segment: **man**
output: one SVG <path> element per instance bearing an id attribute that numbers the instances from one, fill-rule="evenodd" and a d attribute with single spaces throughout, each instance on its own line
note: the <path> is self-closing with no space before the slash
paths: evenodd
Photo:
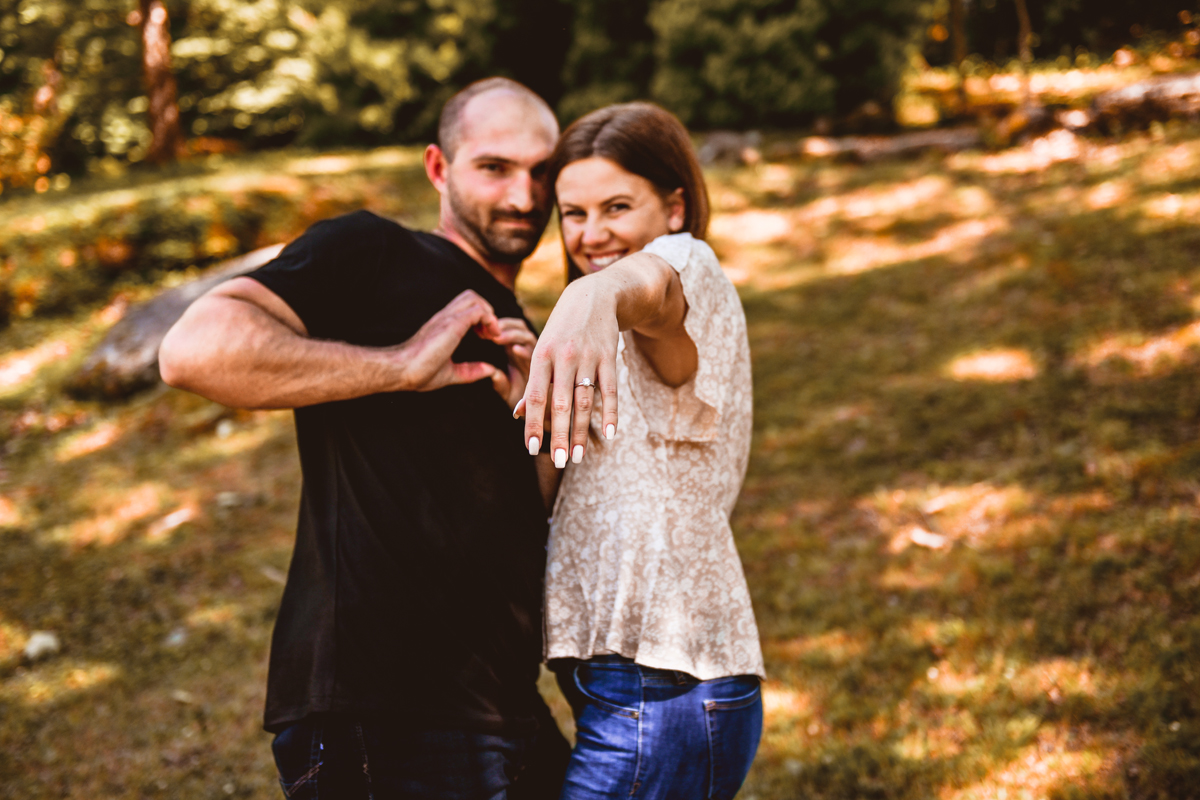
<path id="1" fill-rule="evenodd" d="M 470 85 L 446 104 L 439 124 L 439 143 L 425 150 L 426 172 L 441 195 L 439 227 L 432 233 L 414 232 L 364 211 L 318 223 L 260 270 L 219 286 L 197 301 L 167 335 L 159 352 L 165 381 L 233 407 L 294 407 L 303 481 L 297 540 L 272 643 L 265 718 L 286 796 L 489 798 L 552 796 L 569 752 L 536 691 L 547 514 L 536 471 L 554 472 L 543 456 L 530 460 L 510 408 L 522 394 L 534 339 L 511 290 L 522 261 L 537 246 L 552 204 L 544 170 L 559 130 L 550 108 L 526 87 L 503 78 Z"/>

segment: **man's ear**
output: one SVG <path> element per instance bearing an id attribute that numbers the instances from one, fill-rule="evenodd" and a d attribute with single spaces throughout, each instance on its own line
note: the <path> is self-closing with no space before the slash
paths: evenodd
<path id="1" fill-rule="evenodd" d="M 446 185 L 449 162 L 441 148 L 436 144 L 431 144 L 426 147 L 423 157 L 424 165 L 427 177 L 440 194 Z"/>
<path id="2" fill-rule="evenodd" d="M 668 230 L 672 233 L 678 233 L 682 231 L 686 215 L 686 207 L 682 187 L 675 189 L 666 199 L 665 203 L 668 214 Z"/>

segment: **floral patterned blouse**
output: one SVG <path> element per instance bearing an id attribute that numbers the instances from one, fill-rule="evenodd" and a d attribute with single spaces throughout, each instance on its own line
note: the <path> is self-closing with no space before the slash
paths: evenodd
<path id="1" fill-rule="evenodd" d="M 728 521 L 746 472 L 752 425 L 751 369 L 745 317 L 737 294 L 708 245 L 686 233 L 660 237 L 645 247 L 678 270 L 688 306 L 684 327 L 698 349 L 699 367 L 693 378 L 676 389 L 663 384 L 639 349 L 631 332 L 622 333 L 618 348 L 618 427 L 613 441 L 593 436 L 582 463 L 567 466 L 553 514 L 546 579 L 545 654 L 547 659 L 619 654 L 648 667 L 684 671 L 702 680 L 745 674 L 764 676 L 761 648 L 747 586 Z M 600 431 L 599 407 L 592 417 L 593 431 Z"/>

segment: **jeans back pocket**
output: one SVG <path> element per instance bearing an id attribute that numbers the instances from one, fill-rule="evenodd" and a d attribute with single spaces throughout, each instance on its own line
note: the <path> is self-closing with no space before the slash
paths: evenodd
<path id="1" fill-rule="evenodd" d="M 758 679 L 752 675 L 713 681 L 712 691 L 704 702 L 710 758 L 710 800 L 728 800 L 736 795 L 747 775 L 756 753 L 762 732 L 763 716 L 761 689 Z"/>

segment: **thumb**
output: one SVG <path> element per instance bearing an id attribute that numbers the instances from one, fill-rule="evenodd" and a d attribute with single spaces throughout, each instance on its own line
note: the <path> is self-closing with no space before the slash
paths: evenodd
<path id="1" fill-rule="evenodd" d="M 512 385 L 509 376 L 503 371 L 495 369 L 490 377 L 495 391 L 502 397 L 507 399 L 511 391 Z"/>
<path id="2" fill-rule="evenodd" d="M 448 385 L 472 383 L 488 378 L 495 380 L 495 376 L 501 372 L 492 365 L 486 362 L 464 362 L 460 363 L 451 363 L 451 373 Z M 503 379 L 507 382 L 507 375 Z"/>

